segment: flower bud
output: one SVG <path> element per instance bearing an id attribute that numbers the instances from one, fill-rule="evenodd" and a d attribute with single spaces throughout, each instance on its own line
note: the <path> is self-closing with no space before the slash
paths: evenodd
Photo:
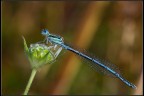
<path id="1" fill-rule="evenodd" d="M 53 52 L 49 49 L 47 48 L 49 47 L 44 44 L 40 44 L 36 43 L 37 44 L 32 44 L 31 43 L 30 48 L 28 48 L 24 37 L 23 36 L 24 44 L 24 48 L 27 56 L 30 62 L 32 69 L 35 68 L 35 69 L 39 68 L 44 65 L 46 64 L 50 64 L 51 63 L 55 60 L 55 56 Z"/>

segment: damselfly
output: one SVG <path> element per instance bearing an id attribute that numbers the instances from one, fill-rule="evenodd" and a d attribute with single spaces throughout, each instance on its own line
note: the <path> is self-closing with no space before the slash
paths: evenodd
<path id="1" fill-rule="evenodd" d="M 123 82 L 130 87 L 136 89 L 137 87 L 133 84 L 128 81 L 122 77 L 120 73 L 116 72 L 111 66 L 107 66 L 107 64 L 104 64 L 107 62 L 103 62 L 97 59 L 91 57 L 83 53 L 78 51 L 79 50 L 75 50 L 75 49 L 71 47 L 66 44 L 65 43 L 62 37 L 61 37 L 57 35 L 50 34 L 48 30 L 44 29 L 41 34 L 45 36 L 44 42 L 46 41 L 47 44 L 50 43 L 54 46 L 50 46 L 54 48 L 54 50 L 57 46 L 58 45 L 60 47 L 57 52 L 58 53 L 60 53 L 62 49 L 63 48 L 72 52 L 90 61 L 94 63 L 95 64 L 96 64 L 101 68 L 104 70 L 105 70 L 121 80 Z"/>

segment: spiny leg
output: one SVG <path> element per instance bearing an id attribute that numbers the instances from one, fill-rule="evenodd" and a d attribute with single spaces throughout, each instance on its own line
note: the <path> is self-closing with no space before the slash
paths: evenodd
<path id="1" fill-rule="evenodd" d="M 57 58 L 57 57 L 62 50 L 62 47 L 60 47 L 55 54 L 55 58 Z"/>
<path id="2" fill-rule="evenodd" d="M 48 50 L 53 48 L 55 46 L 50 46 L 46 48 L 48 49 Z"/>
<path id="3" fill-rule="evenodd" d="M 48 44 L 48 42 L 49 42 L 47 37 L 44 39 L 46 40 L 46 44 Z"/>
<path id="4" fill-rule="evenodd" d="M 56 49 L 57 45 L 54 45 L 54 51 Z"/>
<path id="5" fill-rule="evenodd" d="M 58 49 L 57 50 L 54 55 L 55 55 L 55 58 L 58 56 L 62 49 L 62 47 L 61 47 Z M 51 50 L 53 47 L 55 51 L 55 45 L 53 45 L 46 48 L 49 50 Z"/>

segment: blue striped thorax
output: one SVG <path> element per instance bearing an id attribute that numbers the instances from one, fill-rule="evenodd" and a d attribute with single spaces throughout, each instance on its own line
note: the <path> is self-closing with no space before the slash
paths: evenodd
<path id="1" fill-rule="evenodd" d="M 44 29 L 44 31 L 43 29 L 41 34 L 45 36 L 46 36 L 46 40 L 47 40 L 52 43 L 56 44 L 60 44 L 64 43 L 63 40 L 63 38 L 57 35 L 50 34 L 48 30 Z"/>

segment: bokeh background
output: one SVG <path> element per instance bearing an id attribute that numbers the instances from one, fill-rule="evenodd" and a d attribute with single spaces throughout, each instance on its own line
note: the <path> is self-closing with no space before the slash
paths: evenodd
<path id="1" fill-rule="evenodd" d="M 127 86 L 117 78 L 113 78 L 106 76 L 100 74 L 92 70 L 78 56 L 72 53 L 64 50 L 57 60 L 57 61 L 52 64 L 48 64 L 40 69 L 39 70 L 30 89 L 29 94 L 37 94 L 41 95 L 52 94 L 75 94 L 103 95 L 107 94 L 111 95 L 134 94 L 143 94 L 142 88 L 143 84 L 142 77 L 143 72 L 142 65 L 142 25 L 142 1 L 117 1 L 113 2 L 99 1 L 83 1 L 79 2 L 55 1 L 22 1 L 20 2 L 2 1 L 2 22 L 2 66 L 2 94 L 22 94 L 26 86 L 30 76 L 31 70 L 29 62 L 24 52 L 23 44 L 22 35 L 24 36 L 28 44 L 35 43 L 44 39 L 44 37 L 40 34 L 42 29 L 47 28 L 51 33 L 61 35 L 64 39 L 64 40 L 75 47 L 80 48 L 80 50 L 86 50 L 91 54 L 97 57 L 104 59 L 109 60 L 120 68 L 121 72 L 125 78 L 137 86 L 137 91 Z"/>

